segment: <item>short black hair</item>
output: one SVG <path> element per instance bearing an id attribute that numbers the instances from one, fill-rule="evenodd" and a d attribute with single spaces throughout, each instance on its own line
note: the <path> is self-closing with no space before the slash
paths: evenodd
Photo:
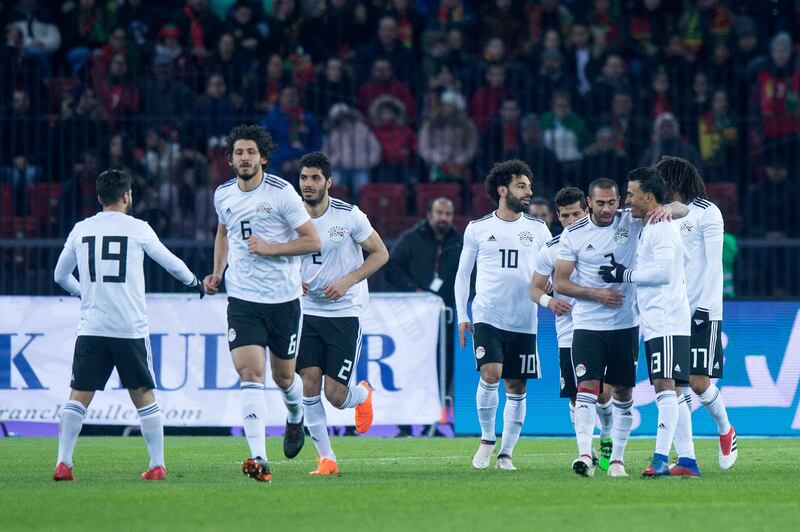
<path id="1" fill-rule="evenodd" d="M 250 140 L 256 143 L 260 156 L 269 158 L 276 147 L 270 134 L 263 128 L 257 125 L 246 125 L 242 124 L 234 127 L 226 138 L 226 155 L 228 159 L 232 158 L 235 143 L 239 140 Z"/>
<path id="2" fill-rule="evenodd" d="M 125 193 L 131 191 L 132 178 L 129 174 L 123 171 L 115 169 L 110 169 L 101 173 L 96 180 L 96 189 L 99 200 L 102 206 L 106 207 L 117 203 Z"/>
<path id="3" fill-rule="evenodd" d="M 645 193 L 652 193 L 659 204 L 663 203 L 666 196 L 666 184 L 663 178 L 659 172 L 655 167 L 641 167 L 633 170 L 628 174 L 628 184 L 632 181 L 638 181 L 641 190 Z"/>
<path id="4" fill-rule="evenodd" d="M 607 178 L 599 178 L 594 180 L 589 184 L 588 191 L 588 196 L 592 198 L 594 190 L 598 188 L 607 190 L 613 188 L 618 194 L 619 190 L 617 183 L 611 179 Z"/>
<path id="5" fill-rule="evenodd" d="M 551 208 L 551 204 L 549 200 L 541 196 L 535 196 L 530 200 L 529 204 L 532 205 L 543 205 L 549 207 L 547 208 Z"/>
<path id="6" fill-rule="evenodd" d="M 454 202 L 449 198 L 443 196 L 439 196 L 432 199 L 428 202 L 428 211 L 427 209 L 428 214 L 431 214 L 433 210 L 434 204 L 438 202 L 445 202 L 454 208 Z"/>
<path id="7" fill-rule="evenodd" d="M 318 151 L 305 154 L 300 160 L 300 168 L 319 168 L 326 180 L 330 179 L 331 173 L 331 164 L 326 155 Z"/>
<path id="8" fill-rule="evenodd" d="M 485 190 L 495 203 L 499 204 L 500 196 L 496 189 L 500 186 L 504 186 L 508 187 L 514 175 L 524 175 L 533 180 L 533 174 L 530 168 L 524 161 L 517 159 L 512 159 L 503 162 L 495 163 L 484 181 L 484 186 Z"/>
<path id="9" fill-rule="evenodd" d="M 671 195 L 676 194 L 680 195 L 682 200 L 688 203 L 692 201 L 696 198 L 708 199 L 705 185 L 697 169 L 692 163 L 685 159 L 672 156 L 662 156 L 655 167 L 659 172 L 666 184 L 667 192 Z"/>
<path id="10" fill-rule="evenodd" d="M 579 201 L 581 209 L 585 210 L 587 207 L 587 203 L 586 196 L 581 189 L 574 187 L 565 187 L 556 192 L 555 199 L 556 208 L 565 207 L 573 204 Z"/>

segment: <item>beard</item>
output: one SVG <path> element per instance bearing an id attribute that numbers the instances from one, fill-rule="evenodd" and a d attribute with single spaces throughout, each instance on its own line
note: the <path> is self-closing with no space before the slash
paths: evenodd
<path id="1" fill-rule="evenodd" d="M 236 172 L 236 176 L 240 179 L 245 181 L 249 181 L 259 174 L 259 170 L 260 170 L 259 166 L 254 166 L 256 167 L 237 168 Z M 250 174 L 244 173 L 251 170 Z"/>
<path id="2" fill-rule="evenodd" d="M 527 211 L 527 205 L 522 204 L 522 199 L 517 197 L 510 193 L 506 197 L 507 208 L 513 212 L 517 213 L 521 213 Z"/>
<path id="3" fill-rule="evenodd" d="M 302 197 L 304 202 L 310 206 L 315 207 L 321 203 L 324 199 L 327 191 L 323 189 L 314 196 L 307 197 L 305 192 L 302 192 Z"/>

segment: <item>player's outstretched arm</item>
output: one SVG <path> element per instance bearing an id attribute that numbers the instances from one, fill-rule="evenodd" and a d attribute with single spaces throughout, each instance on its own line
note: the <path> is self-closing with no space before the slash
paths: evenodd
<path id="1" fill-rule="evenodd" d="M 324 293 L 326 297 L 333 301 L 335 301 L 342 297 L 352 286 L 370 277 L 388 262 L 389 256 L 388 250 L 381 238 L 376 231 L 373 231 L 369 237 L 360 243 L 361 248 L 368 253 L 367 257 L 359 268 L 342 278 L 328 285 L 324 289 Z"/>
<path id="2" fill-rule="evenodd" d="M 71 295 L 80 297 L 80 285 L 77 279 L 74 277 L 73 272 L 77 264 L 77 258 L 73 249 L 65 247 L 62 251 L 57 262 L 54 272 L 54 281 L 58 284 Z"/>
<path id="3" fill-rule="evenodd" d="M 287 243 L 268 243 L 256 235 L 249 236 L 247 244 L 249 253 L 261 256 L 297 256 L 320 252 L 321 246 L 321 240 L 313 223 L 310 219 L 295 229 L 300 237 Z"/>
<path id="4" fill-rule="evenodd" d="M 529 296 L 532 301 L 540 306 L 548 308 L 557 316 L 563 315 L 571 310 L 571 305 L 566 301 L 553 297 L 548 294 L 548 277 L 539 273 L 534 273 L 529 291 Z"/>
<path id="5" fill-rule="evenodd" d="M 172 275 L 175 278 L 187 286 L 194 287 L 198 286 L 199 282 L 183 261 L 166 248 L 149 225 L 145 224 L 147 229 L 142 247 L 146 254 Z M 204 291 L 200 296 L 204 295 Z"/>
<path id="6" fill-rule="evenodd" d="M 218 293 L 223 274 L 227 266 L 228 256 L 228 248 L 227 227 L 223 224 L 219 222 L 216 234 L 214 248 L 214 267 L 212 273 L 206 276 L 203 281 L 205 290 L 208 295 L 213 295 Z"/>

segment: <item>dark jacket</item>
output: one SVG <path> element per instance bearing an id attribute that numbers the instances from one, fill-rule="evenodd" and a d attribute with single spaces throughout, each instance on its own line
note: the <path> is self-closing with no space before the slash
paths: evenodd
<path id="1" fill-rule="evenodd" d="M 424 218 L 413 228 L 407 231 L 400 236 L 393 247 L 385 271 L 385 277 L 394 290 L 412 292 L 418 290 L 428 290 L 434 277 L 434 271 L 437 254 L 440 253 L 439 258 L 438 273 L 444 284 L 438 292 L 448 307 L 454 307 L 454 286 L 463 240 L 462 236 L 452 227 L 442 241 L 437 240 L 428 222 Z"/>

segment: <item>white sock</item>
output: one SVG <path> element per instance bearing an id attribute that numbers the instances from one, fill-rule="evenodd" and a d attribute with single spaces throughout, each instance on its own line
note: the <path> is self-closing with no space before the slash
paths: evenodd
<path id="1" fill-rule="evenodd" d="M 569 407 L 569 414 L 570 422 L 574 430 L 575 428 L 575 407 L 574 403 L 571 401 L 568 403 Z"/>
<path id="2" fill-rule="evenodd" d="M 692 408 L 693 404 L 692 399 L 692 392 L 691 387 L 687 386 L 683 386 L 680 388 L 683 395 L 684 396 L 690 412 L 692 412 Z"/>
<path id="3" fill-rule="evenodd" d="M 251 458 L 260 457 L 267 461 L 265 433 L 266 417 L 266 403 L 264 395 L 264 385 L 256 382 L 243 382 L 241 384 L 241 406 L 244 432 L 250 449 Z"/>
<path id="4" fill-rule="evenodd" d="M 679 458 L 685 458 L 696 459 L 693 442 L 693 436 L 690 403 L 691 399 L 683 392 L 678 400 L 678 413 L 677 424 L 674 437 L 674 441 L 676 452 Z"/>
<path id="5" fill-rule="evenodd" d="M 293 382 L 286 390 L 279 388 L 283 395 L 283 400 L 288 412 L 287 417 L 288 423 L 300 423 L 303 417 L 302 398 L 302 393 L 303 387 L 301 377 L 295 373 Z"/>
<path id="6" fill-rule="evenodd" d="M 706 391 L 699 396 L 700 401 L 705 407 L 714 420 L 717 426 L 718 434 L 723 435 L 727 434 L 730 430 L 731 426 L 728 418 L 727 411 L 719 390 L 715 384 L 711 383 Z"/>
<path id="7" fill-rule="evenodd" d="M 633 422 L 633 416 L 631 410 L 633 406 L 633 401 L 620 401 L 616 399 L 612 399 L 613 413 L 612 440 L 612 453 L 610 461 L 624 462 L 624 454 L 627 443 L 629 439 Z"/>
<path id="8" fill-rule="evenodd" d="M 332 449 L 327 427 L 327 422 L 325 410 L 319 395 L 312 397 L 303 397 L 304 424 L 308 429 L 315 446 L 320 457 L 330 459 L 336 462 L 336 457 Z"/>
<path id="9" fill-rule="evenodd" d="M 140 427 L 142 435 L 145 441 L 150 459 L 149 468 L 165 465 L 164 456 L 164 439 L 163 420 L 159 404 L 155 402 L 149 405 L 137 410 L 140 421 Z"/>
<path id="10" fill-rule="evenodd" d="M 610 400 L 604 404 L 597 402 L 596 407 L 597 418 L 599 418 L 601 427 L 600 438 L 603 439 L 607 439 L 611 437 L 613 422 L 613 414 L 612 401 Z"/>
<path id="11" fill-rule="evenodd" d="M 597 395 L 586 392 L 578 392 L 576 397 L 575 414 L 575 427 L 578 450 L 580 456 L 592 456 L 592 440 L 595 424 Z"/>
<path id="12" fill-rule="evenodd" d="M 658 411 L 658 422 L 656 440 L 655 453 L 660 455 L 667 456 L 672 445 L 677 425 L 678 415 L 678 406 L 677 397 L 674 390 L 665 390 L 656 394 L 656 400 Z"/>
<path id="13" fill-rule="evenodd" d="M 492 442 L 496 442 L 495 425 L 496 412 L 499 402 L 499 395 L 498 393 L 499 383 L 489 384 L 480 378 L 476 396 L 476 401 L 477 411 L 482 433 L 481 438 L 483 441 Z"/>
<path id="14" fill-rule="evenodd" d="M 506 393 L 506 403 L 504 409 L 504 426 L 502 436 L 502 443 L 499 455 L 507 455 L 511 458 L 515 445 L 519 439 L 526 415 L 526 394 L 516 394 Z"/>
<path id="15" fill-rule="evenodd" d="M 344 409 L 353 408 L 365 402 L 368 397 L 368 391 L 365 386 L 356 385 L 349 387 L 348 394 L 344 402 L 337 408 L 344 410 Z"/>
<path id="16" fill-rule="evenodd" d="M 69 467 L 73 467 L 73 453 L 86 413 L 86 409 L 81 402 L 74 400 L 68 400 L 60 414 L 57 464 L 62 462 Z"/>

